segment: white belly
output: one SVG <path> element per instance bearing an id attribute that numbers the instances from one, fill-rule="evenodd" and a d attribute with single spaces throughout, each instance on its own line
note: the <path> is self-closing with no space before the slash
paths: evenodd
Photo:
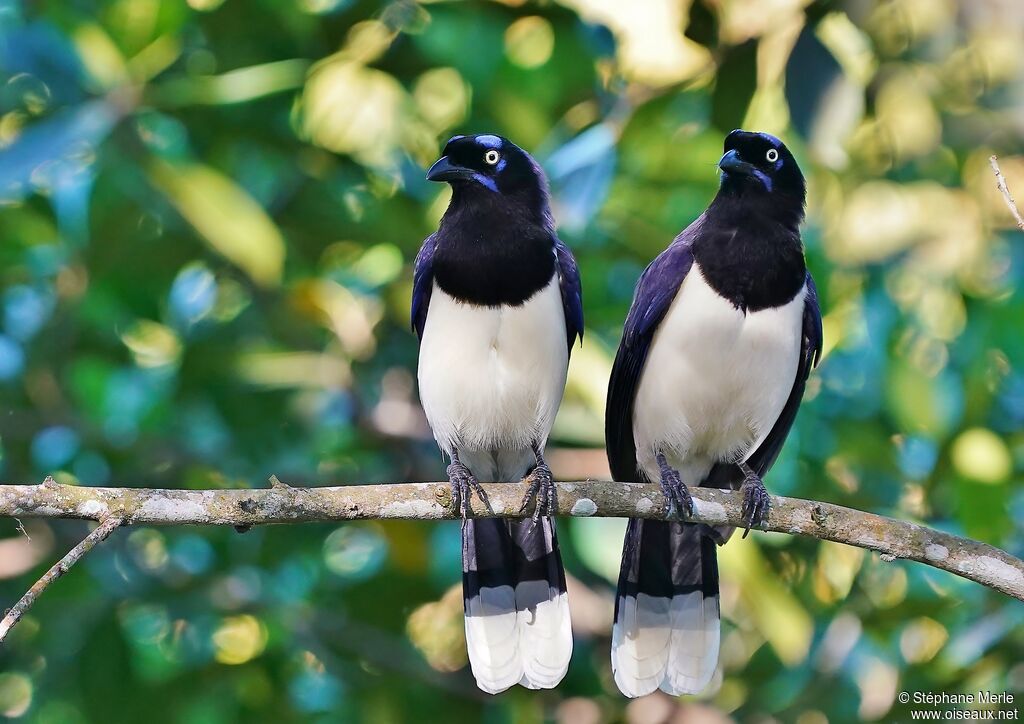
<path id="1" fill-rule="evenodd" d="M 535 442 L 544 445 L 551 428 L 564 390 L 568 361 L 567 338 L 558 276 L 519 307 L 484 307 L 459 302 L 434 284 L 420 347 L 418 375 L 421 402 L 436 440 L 444 452 L 458 451 L 467 465 L 481 479 L 518 479 L 532 462 L 531 445 Z"/>
<path id="2" fill-rule="evenodd" d="M 641 377 L 635 402 L 633 424 L 638 464 L 652 482 L 661 479 L 655 457 L 662 451 L 688 485 L 698 485 L 716 462 L 744 460 L 753 452 L 775 424 L 792 389 L 796 375 L 801 342 L 805 287 L 785 306 L 744 314 L 714 292 L 694 263 L 655 335 Z"/>

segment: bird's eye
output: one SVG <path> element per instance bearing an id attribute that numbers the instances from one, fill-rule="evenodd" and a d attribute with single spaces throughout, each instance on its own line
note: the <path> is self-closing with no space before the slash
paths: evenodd
<path id="1" fill-rule="evenodd" d="M 484 155 L 484 161 L 489 165 L 496 165 L 500 159 L 500 155 L 498 151 L 492 149 L 487 151 Z"/>
<path id="2" fill-rule="evenodd" d="M 768 162 L 772 162 L 773 163 L 777 161 L 779 157 L 779 154 L 777 150 L 772 148 L 767 151 L 766 157 Z"/>

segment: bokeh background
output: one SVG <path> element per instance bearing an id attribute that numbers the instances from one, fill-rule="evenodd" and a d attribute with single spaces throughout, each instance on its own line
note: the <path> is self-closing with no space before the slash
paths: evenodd
<path id="1" fill-rule="evenodd" d="M 826 348 L 796 426 L 767 484 L 776 493 L 821 499 L 918 521 L 1024 553 L 1024 242 L 995 188 L 987 157 L 997 152 L 1011 187 L 1024 198 L 1024 9 L 1017 0 L 846 0 L 698 0 L 380 3 L 355 0 L 145 0 L 0 2 L 0 474 L 5 482 L 36 482 L 50 472 L 63 482 L 192 488 L 261 486 L 270 474 L 304 485 L 440 479 L 444 468 L 416 401 L 414 337 L 408 327 L 412 259 L 447 204 L 448 189 L 425 181 L 423 172 L 452 133 L 499 132 L 535 153 L 551 178 L 560 232 L 581 262 L 587 320 L 585 345 L 576 351 L 549 458 L 561 479 L 605 475 L 602 423 L 605 384 L 634 284 L 641 270 L 713 197 L 722 138 L 734 127 L 771 131 L 787 140 L 810 180 L 806 251 L 823 299 Z M 48 723 L 481 720 L 492 722 L 829 722 L 909 720 L 899 691 L 1024 692 L 1024 605 L 946 573 L 815 540 L 755 533 L 720 550 L 724 624 L 720 673 L 707 695 L 676 701 L 660 695 L 630 703 L 619 696 L 609 675 L 609 633 L 622 521 L 562 521 L 577 646 L 569 675 L 556 691 L 481 695 L 469 676 L 462 633 L 458 525 L 403 522 L 289 526 L 238 533 L 227 528 L 121 530 L 48 591 L 0 651 L 0 720 Z M 87 532 L 86 523 L 1 520 L 0 608 L 10 606 L 43 570 Z"/>

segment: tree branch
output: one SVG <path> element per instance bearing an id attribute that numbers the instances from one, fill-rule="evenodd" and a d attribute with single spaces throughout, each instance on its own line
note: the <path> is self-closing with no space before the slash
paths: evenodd
<path id="1" fill-rule="evenodd" d="M 307 488 L 290 487 L 272 477 L 270 489 L 193 490 L 79 487 L 59 484 L 49 479 L 43 485 L 0 485 L 0 517 L 38 517 L 119 520 L 125 525 L 228 525 L 243 529 L 254 525 L 361 519 L 407 519 L 438 520 L 455 518 L 448 483 L 414 483 Z M 809 536 L 880 552 L 885 560 L 899 558 L 921 562 L 968 579 L 1024 601 L 1024 562 L 993 546 L 908 522 L 821 502 L 773 496 L 769 519 L 761 530 Z M 595 481 L 558 483 L 558 516 L 665 518 L 660 486 Z M 694 503 L 693 522 L 742 527 L 742 496 L 739 492 L 691 487 Z M 526 493 L 526 484 L 484 483 L 494 513 L 486 513 L 478 499 L 472 501 L 476 516 L 518 517 L 517 505 Z"/>
<path id="2" fill-rule="evenodd" d="M 996 178 L 997 186 L 1010 212 L 1014 218 L 1019 229 L 1024 230 L 1024 220 L 1008 188 L 1005 178 L 1002 173 L 998 164 L 997 156 L 991 155 L 989 161 Z"/>
<path id="3" fill-rule="evenodd" d="M 108 517 L 84 539 L 73 548 L 59 561 L 46 572 L 6 614 L 0 622 L 0 643 L 2 643 L 9 632 L 19 621 L 36 600 L 50 584 L 65 574 L 73 565 L 96 545 L 104 540 L 122 523 L 118 517 Z"/>

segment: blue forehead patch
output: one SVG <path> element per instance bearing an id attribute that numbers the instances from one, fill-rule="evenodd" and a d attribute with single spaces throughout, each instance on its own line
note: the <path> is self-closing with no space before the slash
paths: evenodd
<path id="1" fill-rule="evenodd" d="M 763 139 L 768 142 L 777 149 L 782 146 L 781 140 L 771 135 L 766 133 L 761 132 L 757 134 Z"/>
<path id="2" fill-rule="evenodd" d="M 501 146 L 502 142 L 500 138 L 494 135 L 485 134 L 475 137 L 475 141 L 482 146 L 489 148 L 498 148 Z"/>

